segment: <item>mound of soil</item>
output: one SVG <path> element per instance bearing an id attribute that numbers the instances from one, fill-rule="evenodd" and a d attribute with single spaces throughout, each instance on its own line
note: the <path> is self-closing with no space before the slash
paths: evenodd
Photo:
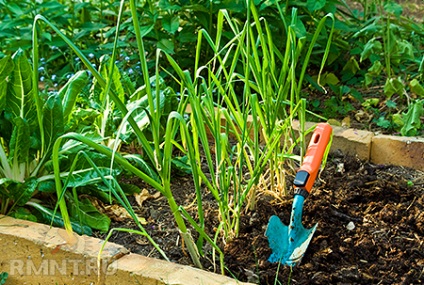
<path id="1" fill-rule="evenodd" d="M 258 197 L 256 210 L 248 212 L 242 217 L 239 237 L 224 245 L 226 274 L 239 280 L 260 284 L 424 284 L 424 173 L 400 167 L 375 165 L 350 157 L 340 156 L 330 158 L 325 169 L 317 180 L 311 194 L 305 202 L 303 214 L 303 225 L 308 229 L 318 222 L 318 227 L 301 263 L 292 268 L 268 262 L 271 251 L 267 239 L 264 235 L 269 218 L 273 215 L 279 216 L 284 223 L 288 224 L 291 208 L 292 194 L 277 200 L 267 194 Z M 153 198 L 144 201 L 142 208 L 133 200 L 139 215 L 147 219 L 146 230 L 166 253 L 170 260 L 182 264 L 191 264 L 188 254 L 181 245 L 181 239 L 174 222 L 165 198 Z M 133 252 L 157 258 L 162 258 L 147 241 L 147 239 L 139 235 L 117 232 L 112 235 L 111 241 L 124 245 Z M 178 177 L 173 180 L 173 189 L 178 203 L 182 205 L 194 205 L 188 210 L 195 215 L 195 194 L 189 177 Z M 205 195 L 205 208 L 207 220 L 207 231 L 213 235 L 217 225 L 215 203 L 211 195 Z M 213 270 L 220 266 L 205 258 L 203 262 L 206 270 Z M 125 227 L 135 228 L 132 221 L 125 222 L 114 222 L 112 227 Z M 136 183 L 154 193 L 154 192 L 137 179 L 131 182 Z"/>

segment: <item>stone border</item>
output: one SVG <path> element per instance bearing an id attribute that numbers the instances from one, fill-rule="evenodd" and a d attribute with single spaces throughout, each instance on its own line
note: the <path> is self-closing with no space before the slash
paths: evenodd
<path id="1" fill-rule="evenodd" d="M 194 268 L 130 253 L 125 247 L 110 242 L 106 244 L 99 260 L 98 256 L 104 241 L 97 238 L 74 234 L 70 236 L 64 229 L 57 228 L 28 221 L 15 219 L 7 216 L 0 216 L 0 272 L 7 272 L 9 276 L 6 283 L 11 285 L 32 284 L 77 284 L 116 285 L 120 284 L 171 285 L 252 285 L 254 284 L 240 282 L 225 276 Z"/>
<path id="2" fill-rule="evenodd" d="M 363 160 L 369 161 L 375 164 L 393 165 L 400 166 L 409 167 L 417 170 L 424 171 L 424 137 L 409 137 L 382 135 L 376 135 L 372 132 L 347 128 L 333 126 L 333 142 L 330 151 L 335 152 L 340 151 L 345 154 L 354 155 Z M 311 128 L 315 123 L 309 122 L 305 124 L 305 128 Z M 293 125 L 294 129 L 299 129 L 299 125 L 297 121 Z"/>

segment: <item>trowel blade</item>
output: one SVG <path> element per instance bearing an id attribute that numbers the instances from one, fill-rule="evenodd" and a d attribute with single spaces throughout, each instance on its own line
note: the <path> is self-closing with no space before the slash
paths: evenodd
<path id="1" fill-rule="evenodd" d="M 278 262 L 284 265 L 293 266 L 300 262 L 306 251 L 316 229 L 318 224 L 314 225 L 311 229 L 305 229 L 300 223 L 296 224 L 291 230 L 287 225 L 283 224 L 279 218 L 275 215 L 270 218 L 265 235 L 267 236 L 272 253 L 268 260 L 273 263 Z"/>

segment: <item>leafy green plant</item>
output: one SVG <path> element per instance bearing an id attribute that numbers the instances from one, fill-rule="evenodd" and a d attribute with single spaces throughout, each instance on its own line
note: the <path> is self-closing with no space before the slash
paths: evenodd
<path id="1" fill-rule="evenodd" d="M 85 84 L 88 78 L 85 72 L 76 73 L 59 92 L 50 94 L 40 94 L 35 86 L 34 80 L 37 76 L 21 49 L 11 57 L 6 57 L 0 61 L 1 75 L 4 79 L 1 100 L 1 138 L 0 157 L 1 213 L 10 214 L 20 218 L 37 219 L 57 225 L 63 225 L 62 217 L 46 207 L 39 201 L 32 199 L 38 192 L 54 193 L 54 187 L 51 163 L 53 145 L 58 137 L 64 133 L 73 111 L 77 95 Z M 78 204 L 70 195 L 66 200 L 73 205 L 75 219 L 89 210 L 92 217 L 97 217 L 96 221 L 85 219 L 79 224 L 73 221 L 72 225 L 75 230 L 81 233 L 90 233 L 92 227 L 107 232 L 110 222 L 95 209 L 89 208 L 87 203 Z M 78 178 L 87 184 L 92 171 L 83 167 L 78 169 Z M 75 166 L 70 167 L 65 164 L 58 174 L 62 178 L 71 176 Z M 26 212 L 20 208 L 25 205 L 31 206 L 35 213 Z M 72 150 L 62 154 L 72 159 Z"/>
<path id="2" fill-rule="evenodd" d="M 0 273 L 0 284 L 2 285 L 6 283 L 8 277 L 8 273 L 7 272 L 4 272 Z"/>
<path id="3" fill-rule="evenodd" d="M 0 104 L 2 127 L 0 153 L 1 165 L 0 170 L 2 191 L 1 196 L 2 203 L 1 212 L 6 213 L 13 209 L 16 205 L 22 206 L 33 196 L 41 177 L 48 174 L 44 166 L 50 159 L 53 144 L 55 140 L 64 130 L 62 103 L 58 96 L 51 96 L 46 98 L 40 97 L 33 90 L 32 69 L 22 50 L 18 50 L 13 56 L 3 58 L 0 63 L 1 76 L 4 80 Z"/>

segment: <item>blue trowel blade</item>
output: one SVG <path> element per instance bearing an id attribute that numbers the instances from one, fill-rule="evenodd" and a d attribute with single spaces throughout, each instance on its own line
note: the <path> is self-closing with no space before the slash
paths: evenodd
<path id="1" fill-rule="evenodd" d="M 310 242 L 317 227 L 317 224 L 310 229 L 305 229 L 302 224 L 302 212 L 304 199 L 305 198 L 299 195 L 295 195 L 293 203 L 291 217 L 289 226 L 283 224 L 277 216 L 272 216 L 269 221 L 267 229 L 265 234 L 268 238 L 269 243 L 272 253 L 268 260 L 271 262 L 280 262 L 285 265 L 293 266 L 301 260 Z"/>
<path id="2" fill-rule="evenodd" d="M 268 261 L 273 263 L 281 261 L 283 257 L 287 252 L 288 246 L 288 242 L 284 242 L 288 240 L 288 226 L 284 225 L 278 217 L 274 215 L 270 218 L 265 234 L 267 236 L 272 253 L 269 258 Z"/>

